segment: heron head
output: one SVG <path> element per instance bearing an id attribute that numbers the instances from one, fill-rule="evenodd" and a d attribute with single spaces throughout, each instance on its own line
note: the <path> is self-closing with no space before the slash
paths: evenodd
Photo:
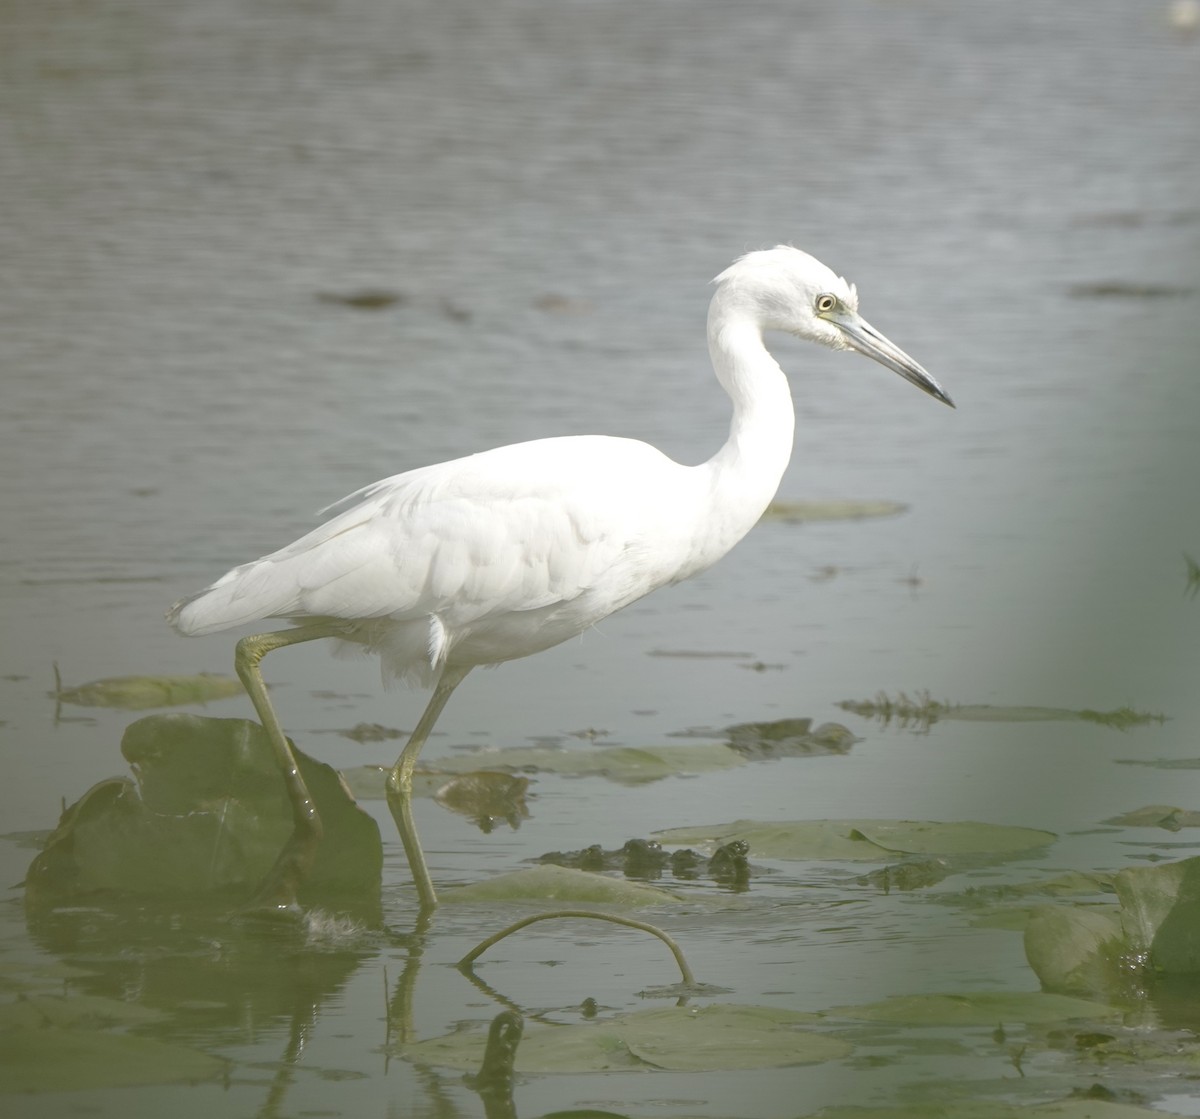
<path id="1" fill-rule="evenodd" d="M 754 318 L 763 330 L 779 330 L 839 350 L 853 350 L 872 358 L 935 398 L 953 407 L 953 401 L 934 378 L 917 362 L 866 322 L 859 313 L 857 288 L 810 255 L 798 249 L 783 245 L 746 254 L 715 279 L 731 306 Z"/>

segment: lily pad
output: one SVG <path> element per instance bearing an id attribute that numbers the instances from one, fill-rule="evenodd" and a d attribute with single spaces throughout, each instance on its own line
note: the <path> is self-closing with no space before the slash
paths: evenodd
<path id="1" fill-rule="evenodd" d="M 671 776 L 720 770 L 745 764 L 746 759 L 724 744 L 688 744 L 651 747 L 613 747 L 567 750 L 551 747 L 520 747 L 501 750 L 474 752 L 437 759 L 436 770 L 445 773 L 462 773 L 480 770 L 535 771 L 580 776 L 603 776 L 620 783 L 643 784 Z"/>
<path id="2" fill-rule="evenodd" d="M 268 872 L 293 829 L 291 811 L 268 738 L 257 722 L 176 714 L 149 716 L 128 726 L 121 747 L 137 779 L 115 778 L 96 785 L 66 811 L 43 851 L 33 860 L 26 877 L 26 903 L 35 908 L 105 890 L 144 895 L 192 896 L 209 891 L 250 891 Z M 296 751 L 297 762 L 321 815 L 326 833 L 302 895 L 310 900 L 335 896 L 378 901 L 382 870 L 382 850 L 377 822 L 356 804 L 333 769 Z"/>
<path id="3" fill-rule="evenodd" d="M 837 820 L 767 823 L 745 820 L 725 824 L 672 829 L 655 833 L 663 843 L 719 845 L 734 839 L 746 840 L 755 856 L 800 860 L 832 859 L 884 861 L 899 853 L 926 855 L 1009 855 L 1044 846 L 1056 838 L 1053 833 L 1033 829 L 967 822 L 894 821 L 888 820 Z"/>
<path id="4" fill-rule="evenodd" d="M 896 996 L 871 1004 L 835 1007 L 824 1012 L 824 1016 L 927 1027 L 995 1026 L 999 1023 L 1047 1024 L 1075 1020 L 1119 1020 L 1122 1012 L 1104 1003 L 1040 992 L 976 992 L 964 994 L 935 994 Z"/>
<path id="5" fill-rule="evenodd" d="M 855 832 L 887 850 L 911 854 L 936 855 L 1006 854 L 1025 851 L 1050 844 L 1058 837 L 1053 833 L 1036 829 L 972 822 L 863 821 L 855 826 Z"/>
<path id="6" fill-rule="evenodd" d="M 547 864 L 494 877 L 464 886 L 447 889 L 441 893 L 442 902 L 544 901 L 567 902 L 574 904 L 594 904 L 622 908 L 636 908 L 677 903 L 678 898 L 669 892 L 645 884 L 616 879 L 586 871 Z"/>
<path id="7" fill-rule="evenodd" d="M 53 694 L 59 702 L 82 706 L 91 706 L 133 710 L 206 703 L 245 694 L 243 687 L 238 679 L 219 675 L 199 674 L 192 676 L 133 676 L 101 679 L 73 688 L 59 689 Z"/>
<path id="8" fill-rule="evenodd" d="M 0 962 L 0 989 L 25 991 L 37 988 L 59 987 L 65 981 L 90 977 L 95 974 L 93 970 L 68 964 L 59 960 L 42 958 L 35 961 L 25 960 L 12 960 Z"/>
<path id="9" fill-rule="evenodd" d="M 191 1048 L 128 1034 L 49 1027 L 33 1029 L 8 1029 L 3 1032 L 0 1047 L 0 1093 L 21 1093 L 82 1091 L 126 1086 L 214 1080 L 227 1074 L 227 1062 Z"/>
<path id="10" fill-rule="evenodd" d="M 517 1073 L 576 1073 L 634 1069 L 688 1071 L 776 1068 L 835 1060 L 847 1056 L 853 1049 L 845 1040 L 797 1028 L 816 1020 L 816 1016 L 773 1008 L 729 1005 L 661 1008 L 585 1024 L 528 1028 L 517 1053 L 514 1069 Z M 460 1032 L 403 1047 L 401 1053 L 413 1062 L 474 1070 L 482 1058 L 486 1037 L 481 1033 Z"/>

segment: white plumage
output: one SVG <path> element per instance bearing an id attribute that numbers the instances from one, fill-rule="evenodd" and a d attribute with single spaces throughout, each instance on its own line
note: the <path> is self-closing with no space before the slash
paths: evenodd
<path id="1" fill-rule="evenodd" d="M 926 371 L 859 317 L 857 291 L 814 258 L 788 246 L 745 255 L 717 277 L 708 317 L 708 343 L 714 371 L 733 404 L 729 437 L 713 458 L 698 466 L 683 466 L 638 440 L 598 436 L 539 439 L 417 469 L 372 484 L 331 507 L 332 519 L 279 551 L 233 569 L 210 587 L 173 607 L 167 617 L 179 632 L 197 636 L 276 617 L 307 627 L 243 641 L 237 664 L 265 723 L 276 722 L 256 667 L 265 651 L 302 640 L 333 636 L 379 653 L 386 673 L 438 688 L 393 774 L 396 790 L 407 786 L 416 754 L 451 691 L 472 667 L 519 658 L 560 643 L 649 592 L 703 570 L 729 551 L 760 518 L 777 489 L 792 449 L 794 414 L 787 380 L 763 343 L 764 330 L 780 329 L 836 349 L 855 349 L 881 362 L 947 405 L 952 401 Z M 291 755 L 279 731 L 281 765 Z"/>

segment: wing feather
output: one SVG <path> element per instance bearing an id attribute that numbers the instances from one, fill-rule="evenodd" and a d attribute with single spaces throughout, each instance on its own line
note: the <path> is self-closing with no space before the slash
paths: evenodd
<path id="1" fill-rule="evenodd" d="M 174 607 L 170 616 L 175 627 L 188 634 L 208 633 L 266 618 L 332 617 L 351 620 L 440 618 L 449 633 L 499 614 L 539 610 L 572 600 L 610 578 L 630 580 L 613 570 L 636 551 L 650 520 L 663 515 L 651 501 L 658 480 L 685 470 L 645 443 L 604 437 L 568 437 L 515 445 L 394 476 L 372 484 L 331 507 L 332 518 L 281 550 L 232 570 L 206 590 Z"/>

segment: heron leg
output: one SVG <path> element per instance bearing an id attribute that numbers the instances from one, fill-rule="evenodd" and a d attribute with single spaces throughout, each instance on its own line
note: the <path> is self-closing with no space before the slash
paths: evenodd
<path id="1" fill-rule="evenodd" d="M 270 652 L 290 645 L 342 635 L 345 623 L 324 622 L 295 628 L 246 636 L 237 642 L 235 657 L 235 669 L 251 700 L 270 741 L 283 777 L 293 816 L 293 831 L 276 861 L 260 885 L 251 904 L 255 907 L 284 907 L 295 904 L 297 891 L 311 870 L 322 833 L 322 826 L 317 809 L 297 765 L 294 755 L 269 698 L 260 670 L 260 661 Z"/>
<path id="2" fill-rule="evenodd" d="M 437 898 L 415 827 L 411 807 L 413 771 L 420 752 L 451 695 L 469 672 L 469 667 L 447 667 L 442 674 L 427 705 L 400 756 L 388 775 L 386 785 L 388 803 L 400 834 L 422 910 L 429 910 L 436 906 Z"/>

